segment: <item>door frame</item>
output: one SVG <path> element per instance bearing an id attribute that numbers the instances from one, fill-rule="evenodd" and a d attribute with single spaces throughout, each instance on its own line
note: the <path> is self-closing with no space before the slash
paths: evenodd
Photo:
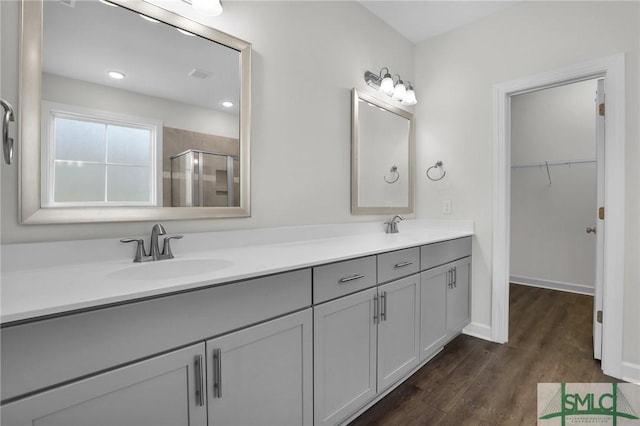
<path id="1" fill-rule="evenodd" d="M 605 374 L 618 378 L 622 376 L 624 271 L 625 217 L 625 145 L 626 141 L 625 124 L 625 58 L 624 53 L 606 57 L 494 85 L 494 136 L 493 217 L 491 339 L 502 344 L 508 341 L 509 307 L 511 155 L 510 125 L 511 121 L 510 112 L 511 96 L 595 78 L 605 78 L 606 108 L 605 149 L 605 180 L 606 231 L 604 245 L 602 368 Z"/>

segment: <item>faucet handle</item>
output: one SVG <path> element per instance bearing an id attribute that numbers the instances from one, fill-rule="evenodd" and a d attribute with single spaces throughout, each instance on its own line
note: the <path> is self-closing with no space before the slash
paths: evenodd
<path id="1" fill-rule="evenodd" d="M 120 240 L 120 242 L 124 243 L 137 242 L 136 253 L 134 258 L 134 262 L 144 262 L 143 258 L 146 257 L 146 252 L 144 246 L 144 240 L 140 238 L 125 238 Z"/>
<path id="2" fill-rule="evenodd" d="M 170 240 L 173 239 L 182 239 L 184 235 L 175 235 L 171 236 L 168 236 L 164 238 L 163 249 L 162 254 L 163 258 L 170 259 L 174 258 L 171 248 L 170 244 Z"/>

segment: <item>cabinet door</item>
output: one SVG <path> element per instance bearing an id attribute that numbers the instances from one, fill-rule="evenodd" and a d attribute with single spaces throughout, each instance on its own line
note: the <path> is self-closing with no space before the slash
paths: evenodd
<path id="1" fill-rule="evenodd" d="M 380 313 L 380 320 L 378 326 L 378 359 L 377 388 L 379 393 L 404 376 L 418 364 L 419 356 L 420 275 L 416 274 L 379 287 Z"/>
<path id="2" fill-rule="evenodd" d="M 449 338 L 459 333 L 470 321 L 470 278 L 471 256 L 449 264 L 449 266 L 452 270 L 447 288 L 447 334 Z"/>
<path id="3" fill-rule="evenodd" d="M 209 426 L 292 425 L 312 425 L 312 317 L 311 308 L 303 311 L 273 320 L 207 341 L 207 378 L 209 409 Z"/>
<path id="4" fill-rule="evenodd" d="M 169 425 L 174 426 L 206 426 L 206 402 L 203 372 L 205 347 L 203 343 L 121 368 L 28 397 L 2 407 L 2 424 L 14 426 L 30 425 L 55 426 L 145 426 Z"/>
<path id="5" fill-rule="evenodd" d="M 376 395 L 376 334 L 377 294 L 376 287 L 314 307 L 314 407 L 315 425 L 335 425 L 355 411 Z"/>
<path id="6" fill-rule="evenodd" d="M 421 314 L 420 325 L 420 360 L 424 361 L 444 345 L 447 336 L 446 323 L 447 289 L 448 279 L 451 268 L 449 264 L 426 271 L 421 274 L 421 286 L 420 295 L 421 305 L 420 310 Z"/>

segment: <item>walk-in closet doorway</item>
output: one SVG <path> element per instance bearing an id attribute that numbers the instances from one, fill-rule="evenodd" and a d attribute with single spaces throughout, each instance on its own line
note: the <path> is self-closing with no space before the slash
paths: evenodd
<path id="1" fill-rule="evenodd" d="M 594 296 L 602 286 L 602 249 L 604 226 L 598 226 L 598 207 L 603 205 L 603 184 L 602 155 L 604 151 L 604 117 L 599 106 L 603 97 L 604 79 L 591 79 L 516 95 L 511 98 L 511 167 L 510 280 L 512 284 L 525 285 Z M 599 359 L 601 355 L 601 329 L 594 328 L 594 356 Z M 567 306 L 566 320 L 579 321 L 570 314 L 571 306 Z M 592 328 L 594 323 L 585 320 L 579 327 Z"/>

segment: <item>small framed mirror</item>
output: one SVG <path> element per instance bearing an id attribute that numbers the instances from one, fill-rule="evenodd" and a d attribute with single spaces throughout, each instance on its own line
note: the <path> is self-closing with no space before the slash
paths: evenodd
<path id="1" fill-rule="evenodd" d="M 413 115 L 409 112 L 386 103 L 368 94 L 352 89 L 352 153 L 351 214 L 382 214 L 413 213 L 414 205 L 413 188 L 414 184 L 413 169 L 414 142 Z"/>
<path id="2" fill-rule="evenodd" d="M 249 43 L 198 23 L 142 0 L 105 0 L 61 1 L 23 0 L 22 8 L 20 107 L 21 127 L 20 190 L 21 220 L 22 224 L 100 222 L 237 217 L 250 217 L 251 47 Z"/>

